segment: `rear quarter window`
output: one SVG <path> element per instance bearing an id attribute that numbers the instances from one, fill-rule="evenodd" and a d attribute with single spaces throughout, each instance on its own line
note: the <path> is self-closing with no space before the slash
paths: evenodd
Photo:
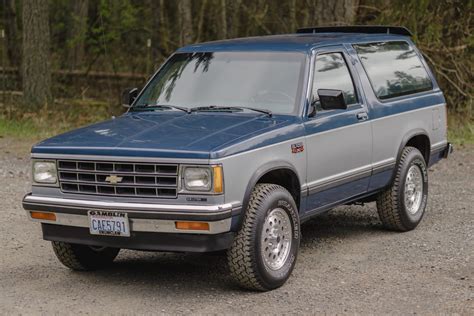
<path id="1" fill-rule="evenodd" d="M 412 47 L 406 42 L 401 41 L 399 42 L 382 42 L 353 45 L 357 53 L 368 76 L 374 91 L 376 95 L 379 99 L 383 100 L 405 95 L 431 90 L 433 86 L 430 78 L 426 70 L 418 56 Z"/>

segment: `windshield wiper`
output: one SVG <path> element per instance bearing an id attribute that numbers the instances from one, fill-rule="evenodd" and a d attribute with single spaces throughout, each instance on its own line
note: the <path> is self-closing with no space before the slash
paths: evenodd
<path id="1" fill-rule="evenodd" d="M 254 108 L 253 107 L 235 106 L 218 106 L 212 105 L 210 106 L 205 106 L 192 108 L 189 110 L 194 111 L 232 111 L 236 109 L 239 110 L 249 110 L 266 114 L 271 118 L 273 114 L 270 110 Z"/>
<path id="2" fill-rule="evenodd" d="M 262 109 L 250 107 L 245 107 L 239 106 L 235 108 L 245 109 L 257 112 L 263 113 L 269 116 L 270 117 L 272 117 L 273 113 L 269 110 L 266 109 Z"/>
<path id="3" fill-rule="evenodd" d="M 189 114 L 191 111 L 189 108 L 180 106 L 168 105 L 138 105 L 140 106 L 136 106 L 132 107 L 132 110 L 143 111 L 143 110 L 164 109 L 177 109 L 185 112 Z"/>

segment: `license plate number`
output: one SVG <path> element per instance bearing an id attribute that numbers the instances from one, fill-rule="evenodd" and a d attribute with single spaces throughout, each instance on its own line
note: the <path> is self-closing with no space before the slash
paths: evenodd
<path id="1" fill-rule="evenodd" d="M 88 212 L 90 234 L 95 235 L 105 235 L 110 236 L 129 237 L 130 235 L 130 230 L 129 225 L 128 214 L 123 212 L 111 211 L 100 211 L 92 210 Z"/>

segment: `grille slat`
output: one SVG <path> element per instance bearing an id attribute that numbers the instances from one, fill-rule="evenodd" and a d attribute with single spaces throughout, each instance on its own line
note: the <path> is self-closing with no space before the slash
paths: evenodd
<path id="1" fill-rule="evenodd" d="M 101 162 L 87 161 L 61 160 L 58 163 L 58 171 L 61 190 L 66 193 L 72 193 L 104 195 L 138 197 L 146 197 L 175 198 L 177 194 L 178 174 L 178 165 L 166 164 L 157 164 L 118 162 L 99 161 Z M 120 182 L 116 183 L 112 183 L 106 179 L 111 176 Z"/>

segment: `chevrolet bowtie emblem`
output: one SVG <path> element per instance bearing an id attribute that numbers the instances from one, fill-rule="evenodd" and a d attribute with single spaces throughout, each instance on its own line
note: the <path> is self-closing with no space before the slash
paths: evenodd
<path id="1" fill-rule="evenodd" d="M 111 184 L 115 184 L 120 183 L 123 179 L 124 178 L 119 176 L 113 175 L 111 175 L 106 177 L 105 181 L 110 183 Z"/>

